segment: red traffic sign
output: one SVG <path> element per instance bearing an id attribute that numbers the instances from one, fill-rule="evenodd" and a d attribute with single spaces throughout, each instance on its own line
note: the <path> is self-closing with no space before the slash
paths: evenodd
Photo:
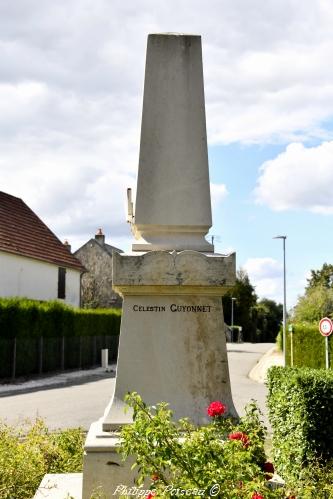
<path id="1" fill-rule="evenodd" d="M 333 330 L 333 323 L 331 319 L 326 317 L 324 318 L 322 318 L 319 323 L 319 330 L 322 335 L 326 337 L 331 335 L 331 334 Z"/>

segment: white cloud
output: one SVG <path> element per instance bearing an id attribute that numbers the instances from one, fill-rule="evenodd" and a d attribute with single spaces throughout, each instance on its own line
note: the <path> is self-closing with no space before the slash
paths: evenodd
<path id="1" fill-rule="evenodd" d="M 332 194 L 333 176 L 333 142 L 323 142 L 320 146 L 306 148 L 302 144 L 294 143 L 289 145 L 286 150 L 275 158 L 263 164 L 255 193 L 258 202 L 267 205 L 272 209 L 278 211 L 293 209 L 306 209 L 316 213 L 333 214 L 333 198 Z"/>
<path id="2" fill-rule="evenodd" d="M 324 125 L 333 115 L 333 68 L 330 62 L 333 49 L 331 30 L 333 22 L 333 4 L 327 0 L 303 0 L 301 10 L 296 0 L 252 0 L 210 0 L 209 7 L 200 0 L 141 1 L 139 9 L 136 2 L 97 0 L 59 0 L 53 3 L 50 15 L 50 3 L 36 0 L 21 2 L 0 2 L 0 189 L 21 197 L 62 237 L 73 235 L 77 240 L 90 237 L 92 229 L 103 224 L 106 231 L 124 238 L 128 226 L 121 226 L 123 215 L 122 193 L 130 183 L 134 184 L 138 159 L 146 38 L 149 32 L 178 31 L 202 34 L 207 112 L 208 139 L 210 143 L 296 141 L 317 137 L 327 140 L 331 137 Z M 213 207 L 224 198 L 227 192 L 223 184 L 212 187 Z M 310 208 L 319 211 L 323 209 L 326 201 Z M 276 209 L 290 205 L 291 201 L 286 199 Z M 326 180 L 332 180 L 325 169 Z M 273 188 L 263 187 L 263 193 Z"/>
<path id="3" fill-rule="evenodd" d="M 210 183 L 210 190 L 211 194 L 212 208 L 214 212 L 214 208 L 216 209 L 219 204 L 223 201 L 228 194 L 227 188 L 226 188 L 225 184 L 220 184 Z"/>
<path id="4" fill-rule="evenodd" d="M 282 290 L 283 282 L 282 266 L 281 263 L 270 257 L 266 257 L 262 258 L 249 258 L 243 266 L 249 276 L 250 281 L 255 288 L 256 294 L 261 298 L 268 298 L 276 300 L 277 302 L 281 302 L 283 298 Z"/>

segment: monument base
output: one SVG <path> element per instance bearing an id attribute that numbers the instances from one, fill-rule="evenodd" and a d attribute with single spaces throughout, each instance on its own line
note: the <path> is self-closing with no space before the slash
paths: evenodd
<path id="1" fill-rule="evenodd" d="M 129 392 L 137 392 L 148 406 L 161 402 L 168 402 L 176 420 L 186 416 L 196 425 L 208 424 L 207 407 L 213 400 L 220 400 L 227 405 L 229 415 L 237 416 L 232 399 L 230 385 L 221 295 L 234 284 L 235 268 L 235 255 L 207 255 L 193 250 L 179 252 L 151 251 L 142 255 L 113 254 L 113 287 L 124 297 L 118 357 L 115 392 L 103 418 L 92 424 L 88 434 L 85 447 L 83 481 L 83 499 L 90 499 L 91 494 L 100 487 L 107 498 L 132 495 L 127 489 L 134 486 L 135 471 L 130 471 L 135 458 L 122 461 L 117 449 L 120 442 L 118 428 L 133 421 L 130 411 L 124 414 L 124 397 Z"/>
<path id="2" fill-rule="evenodd" d="M 118 497 L 124 494 L 124 490 L 134 486 L 135 471 L 131 471 L 131 467 L 134 462 L 134 458 L 128 458 L 125 462 L 121 460 L 121 456 L 117 451 L 120 441 L 119 434 L 116 432 L 112 433 L 103 431 L 102 424 L 102 419 L 91 424 L 87 437 L 84 450 L 83 481 L 82 488 L 82 499 L 90 499 L 92 494 L 99 492 L 103 493 L 103 499 L 109 499 Z"/>
<path id="3" fill-rule="evenodd" d="M 82 499 L 82 473 L 65 473 L 61 474 L 46 474 L 43 478 L 41 483 L 33 499 L 63 499 L 67 498 L 78 499 Z"/>
<path id="4" fill-rule="evenodd" d="M 113 399 L 106 412 L 103 424 L 103 431 L 111 431 L 131 422 L 131 415 L 124 413 L 124 398 L 128 392 L 136 391 L 149 406 L 162 401 L 169 403 L 175 419 L 187 417 L 198 425 L 206 424 L 209 419 L 206 412 L 208 405 L 215 400 L 221 400 L 227 405 L 230 415 L 237 416 L 232 399 L 229 376 L 222 302 L 221 295 L 234 281 L 235 256 L 207 255 L 193 251 L 172 252 L 152 251 L 141 255 L 113 255 L 113 286 L 124 297 L 118 357 L 116 385 Z"/>

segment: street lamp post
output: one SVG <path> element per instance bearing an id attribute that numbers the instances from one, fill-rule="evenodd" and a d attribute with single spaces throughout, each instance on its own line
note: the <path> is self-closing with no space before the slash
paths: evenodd
<path id="1" fill-rule="evenodd" d="M 231 303 L 231 342 L 233 342 L 233 338 L 234 334 L 233 335 L 234 319 L 234 301 L 236 301 L 236 298 L 232 297 L 231 300 L 232 300 Z"/>
<path id="2" fill-rule="evenodd" d="M 288 365 L 287 364 L 286 359 L 286 351 L 287 353 L 286 344 L 286 252 L 285 245 L 287 236 L 285 235 L 281 235 L 279 236 L 275 236 L 274 239 L 282 239 L 283 241 L 283 286 L 284 290 L 283 305 L 283 346 L 284 362 L 284 366 Z"/>

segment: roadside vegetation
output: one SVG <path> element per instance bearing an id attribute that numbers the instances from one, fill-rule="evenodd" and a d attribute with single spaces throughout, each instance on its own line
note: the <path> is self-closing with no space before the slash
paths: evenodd
<path id="1" fill-rule="evenodd" d="M 299 297 L 295 307 L 290 312 L 288 316 L 288 322 L 286 334 L 286 349 L 287 365 L 297 367 L 307 367 L 319 369 L 326 367 L 325 356 L 325 339 L 319 332 L 319 320 L 325 317 L 333 319 L 333 265 L 325 263 L 320 270 L 312 270 L 303 295 Z M 332 336 L 328 340 L 331 360 L 331 367 L 333 362 L 333 351 Z M 282 351 L 282 332 L 281 329 L 276 339 L 278 346 Z M 290 354 L 293 349 L 293 356 Z"/>
<path id="2" fill-rule="evenodd" d="M 226 324 L 231 325 L 231 306 L 232 298 L 235 298 L 233 307 L 234 317 L 234 325 L 242 327 L 242 333 L 243 341 L 256 342 L 274 342 L 279 331 L 282 318 L 282 305 L 277 303 L 273 300 L 265 298 L 258 300 L 254 287 L 251 283 L 247 274 L 243 269 L 237 271 L 235 286 L 228 291 L 223 297 L 223 305 L 224 317 Z"/>
<path id="3" fill-rule="evenodd" d="M 184 491 L 193 491 L 189 496 L 194 498 L 215 496 L 219 499 L 268 499 L 272 498 L 289 499 L 329 499 L 333 497 L 333 465 L 330 457 L 333 450 L 325 439 L 323 426 L 315 420 L 325 398 L 324 393 L 329 381 L 322 383 L 322 391 L 318 390 L 318 379 L 314 376 L 312 385 L 305 392 L 310 400 L 315 395 L 318 399 L 317 410 L 306 424 L 298 412 L 294 413 L 286 395 L 290 387 L 289 373 L 284 374 L 281 367 L 271 373 L 271 393 L 270 406 L 273 428 L 277 433 L 274 442 L 277 446 L 273 450 L 274 464 L 265 454 L 266 429 L 260 419 L 260 413 L 254 401 L 247 406 L 246 415 L 238 420 L 228 417 L 227 407 L 220 401 L 212 402 L 206 410 L 212 422 L 206 426 L 197 428 L 185 419 L 175 422 L 171 420 L 172 413 L 167 405 L 162 403 L 154 407 L 147 407 L 137 393 L 127 395 L 127 402 L 134 412 L 134 424 L 123 428 L 121 449 L 124 460 L 130 455 L 136 456 L 137 484 L 146 489 L 146 498 L 163 497 L 184 497 Z M 302 404 L 301 396 L 304 391 L 301 384 L 292 394 L 296 404 L 304 408 L 302 415 L 307 416 L 311 409 L 311 404 Z M 275 467 L 284 473 L 285 485 L 274 489 L 270 480 Z M 332 410 L 325 402 L 329 417 Z M 321 450 L 325 448 L 326 452 L 325 459 Z M 274 388 L 279 388 L 278 394 L 274 394 Z"/>
<path id="4" fill-rule="evenodd" d="M 100 350 L 107 347 L 115 359 L 117 353 L 121 316 L 121 311 L 117 309 L 85 309 L 75 308 L 58 301 L 40 301 L 21 298 L 0 298 L 0 380 L 32 375 L 67 369 L 78 369 L 97 365 L 100 361 Z"/>
<path id="5" fill-rule="evenodd" d="M 319 374 L 303 373 L 295 384 L 289 372 L 284 373 L 283 368 L 274 368 L 270 375 L 270 417 L 274 432 L 272 456 L 265 455 L 266 429 L 261 421 L 261 415 L 254 401 L 247 405 L 245 416 L 238 420 L 228 416 L 228 407 L 221 401 L 214 401 L 206 408 L 211 423 L 198 428 L 186 419 L 176 422 L 172 420 L 172 413 L 167 404 L 161 403 L 149 408 L 136 393 L 127 395 L 127 404 L 134 410 L 134 423 L 123 428 L 122 435 L 123 442 L 119 450 L 125 460 L 130 455 L 137 459 L 133 469 L 138 487 L 142 487 L 141 496 L 147 499 L 181 497 L 202 498 L 215 497 L 219 499 L 329 499 L 333 497 L 332 431 L 328 436 L 321 421 L 323 414 L 322 404 L 326 404 L 326 420 L 332 416 L 329 402 L 333 388 L 332 375 L 322 380 Z M 80 428 L 53 432 L 49 431 L 42 420 L 38 419 L 33 424 L 16 428 L 0 424 L 0 499 L 32 499 L 45 473 L 70 473 L 82 471 L 84 433 Z M 273 488 L 270 481 L 275 468 L 287 482 L 278 488 Z M 96 490 L 91 498 L 96 499 L 106 498 L 102 490 Z M 125 489 L 122 498 L 129 497 Z M 312 383 L 307 379 L 303 376 L 312 377 Z"/>
<path id="6" fill-rule="evenodd" d="M 32 499 L 44 475 L 48 473 L 70 473 L 82 471 L 84 433 L 82 429 L 69 429 L 57 432 L 50 432 L 40 418 L 33 423 L 28 423 L 20 427 L 15 427 L 0 423 L 0 499 Z"/>

